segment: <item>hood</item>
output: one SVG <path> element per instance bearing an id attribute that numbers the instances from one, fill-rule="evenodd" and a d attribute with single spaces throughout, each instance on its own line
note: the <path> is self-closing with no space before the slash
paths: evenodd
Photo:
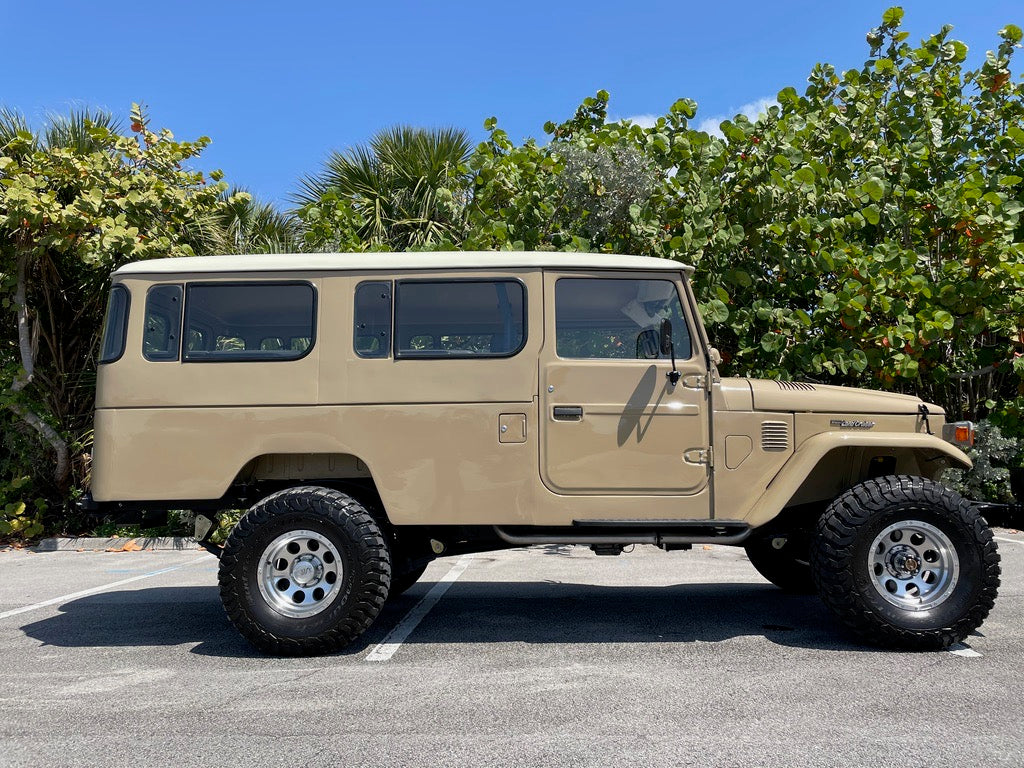
<path id="1" fill-rule="evenodd" d="M 915 396 L 855 388 L 786 381 L 747 379 L 752 395 L 754 410 L 857 414 L 916 414 L 923 401 Z M 939 406 L 928 405 L 929 411 L 937 416 L 944 413 Z"/>

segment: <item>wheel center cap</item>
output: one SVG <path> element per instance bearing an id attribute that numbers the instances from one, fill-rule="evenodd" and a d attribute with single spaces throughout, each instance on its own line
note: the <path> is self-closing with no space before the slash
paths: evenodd
<path id="1" fill-rule="evenodd" d="M 301 583 L 305 583 L 311 580 L 315 574 L 316 569 L 313 564 L 308 561 L 302 561 L 295 564 L 292 570 L 292 575 L 295 580 Z"/>
<path id="2" fill-rule="evenodd" d="M 920 570 L 921 564 L 921 560 L 915 551 L 909 547 L 902 545 L 894 548 L 891 552 L 887 563 L 887 567 L 891 575 L 900 579 L 907 579 L 912 577 Z"/>

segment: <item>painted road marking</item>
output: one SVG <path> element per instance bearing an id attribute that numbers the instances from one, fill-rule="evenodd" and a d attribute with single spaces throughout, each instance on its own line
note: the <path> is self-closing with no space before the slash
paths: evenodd
<path id="1" fill-rule="evenodd" d="M 982 657 L 982 654 L 972 649 L 967 645 L 963 643 L 957 643 L 947 647 L 947 652 L 954 655 L 970 658 L 977 658 Z"/>
<path id="2" fill-rule="evenodd" d="M 995 539 L 999 541 L 1024 545 L 1024 540 L 1011 539 L 1006 537 L 994 536 Z"/>
<path id="3" fill-rule="evenodd" d="M 383 640 L 366 657 L 365 661 L 380 662 L 389 660 L 439 600 L 468 567 L 473 558 L 471 554 L 459 559 L 452 567 L 427 593 L 421 600 Z"/>
<path id="4" fill-rule="evenodd" d="M 106 591 L 121 586 L 177 570 L 203 560 L 192 560 L 185 563 L 160 569 L 136 576 L 111 583 L 54 598 L 37 603 L 10 610 L 0 613 L 0 620 L 31 611 Z"/>

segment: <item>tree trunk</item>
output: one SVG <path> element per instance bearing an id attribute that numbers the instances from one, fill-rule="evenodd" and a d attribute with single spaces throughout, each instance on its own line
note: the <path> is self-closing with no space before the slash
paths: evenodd
<path id="1" fill-rule="evenodd" d="M 22 249 L 17 258 L 17 280 L 14 301 L 17 312 L 17 323 L 19 348 L 23 372 L 16 377 L 12 385 L 12 391 L 17 394 L 30 384 L 34 375 L 34 353 L 29 326 L 29 316 L 27 302 L 27 285 L 29 254 Z M 36 413 L 18 403 L 10 403 L 9 408 L 25 423 L 39 433 L 42 438 L 51 446 L 55 454 L 54 482 L 61 491 L 65 491 L 70 472 L 69 450 L 66 441 Z"/>

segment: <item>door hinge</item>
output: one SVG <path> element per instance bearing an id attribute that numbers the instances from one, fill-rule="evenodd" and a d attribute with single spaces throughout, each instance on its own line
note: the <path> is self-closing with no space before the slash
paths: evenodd
<path id="1" fill-rule="evenodd" d="M 684 387 L 692 389 L 707 389 L 709 386 L 710 378 L 708 374 L 693 373 L 683 376 L 682 383 Z"/>
<path id="2" fill-rule="evenodd" d="M 686 451 L 683 455 L 684 461 L 691 464 L 704 464 L 710 467 L 713 466 L 713 449 L 709 448 L 705 449 L 693 449 Z"/>

